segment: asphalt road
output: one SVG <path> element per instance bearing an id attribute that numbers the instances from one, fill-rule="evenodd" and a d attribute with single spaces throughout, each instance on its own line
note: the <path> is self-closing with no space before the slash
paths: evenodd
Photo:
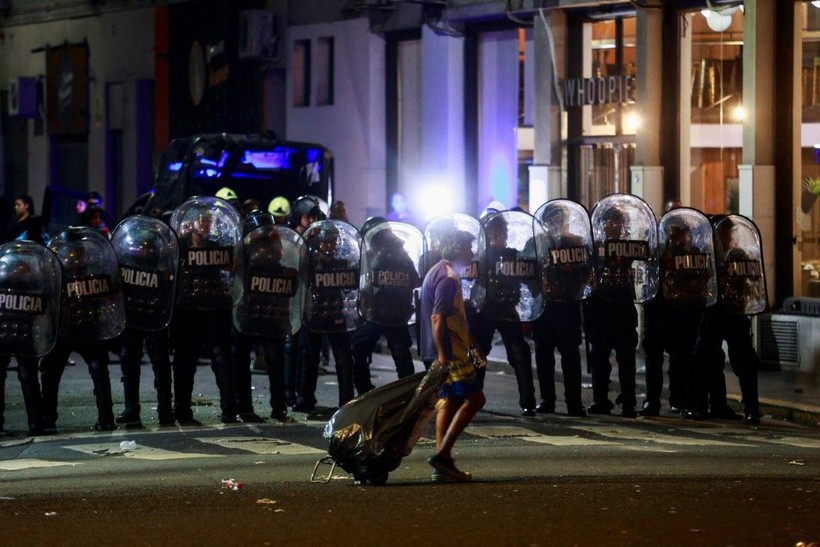
<path id="1" fill-rule="evenodd" d="M 150 368 L 143 367 L 143 419 L 147 429 L 97 433 L 88 431 L 96 416 L 86 371 L 81 365 L 69 369 L 61 387 L 59 435 L 32 439 L 15 430 L 0 439 L 0 545 L 431 545 L 444 543 L 492 545 L 614 545 L 773 546 L 820 545 L 820 429 L 767 418 L 759 428 L 726 421 L 687 421 L 677 417 L 626 419 L 611 417 L 571 418 L 561 414 L 526 418 L 518 417 L 516 382 L 502 369 L 487 374 L 488 403 L 455 446 L 458 465 L 476 477 L 469 485 L 432 483 L 426 459 L 433 447 L 431 426 L 383 487 L 355 485 L 352 476 L 337 467 L 328 483 L 311 482 L 314 465 L 328 453 L 322 433 L 330 412 L 310 417 L 295 413 L 295 423 L 221 425 L 211 370 L 200 366 L 195 393 L 200 427 L 159 428 L 154 420 Z M 254 375 L 256 409 L 263 415 L 268 396 L 263 375 Z M 336 389 L 334 375 L 320 376 L 320 401 L 333 401 Z M 396 372 L 380 360 L 372 372 L 377 386 L 391 380 Z M 21 421 L 22 411 L 13 398 L 6 413 L 7 426 Z M 243 484 L 239 490 L 225 489 L 226 478 Z M 330 466 L 320 466 L 319 475 L 326 475 Z M 6 393 L 17 388 L 11 380 Z"/>
<path id="2" fill-rule="evenodd" d="M 515 418 L 481 413 L 456 446 L 459 466 L 472 472 L 476 480 L 468 484 L 433 484 L 425 459 L 432 451 L 432 429 L 428 429 L 415 449 L 391 475 L 385 487 L 357 486 L 350 475 L 337 468 L 328 483 L 310 482 L 314 464 L 326 454 L 321 420 L 301 420 L 289 425 L 251 424 L 93 433 L 70 433 L 35 441 L 5 441 L 0 448 L 0 544 L 5 545 L 239 545 L 424 545 L 450 542 L 492 545 L 793 545 L 820 541 L 820 472 L 820 431 L 778 424 L 753 429 L 728 422 L 689 422 L 674 418 L 627 420 L 606 417 L 581 419 L 562 417 Z M 226 489 L 223 480 L 231 478 L 243 484 L 239 490 Z M 330 466 L 320 466 L 319 477 L 326 474 Z M 133 449 L 120 443 L 134 441 Z"/>

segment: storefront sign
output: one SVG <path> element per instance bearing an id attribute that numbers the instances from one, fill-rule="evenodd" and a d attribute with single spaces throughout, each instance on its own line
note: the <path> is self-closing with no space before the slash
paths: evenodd
<path id="1" fill-rule="evenodd" d="M 597 105 L 634 102 L 634 89 L 635 77 L 631 75 L 615 76 L 591 78 L 565 79 L 564 84 L 564 102 L 567 107 L 574 106 Z"/>

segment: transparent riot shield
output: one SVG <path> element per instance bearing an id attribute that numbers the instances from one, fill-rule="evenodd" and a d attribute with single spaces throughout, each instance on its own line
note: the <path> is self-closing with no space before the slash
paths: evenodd
<path id="1" fill-rule="evenodd" d="M 535 220 L 543 227 L 544 235 L 536 240 L 539 261 L 541 265 L 543 293 L 546 300 L 558 302 L 574 302 L 586 299 L 592 294 L 595 278 L 592 236 L 589 215 L 585 208 L 578 203 L 565 199 L 555 199 L 543 204 L 535 213 Z"/>
<path id="2" fill-rule="evenodd" d="M 362 247 L 361 270 L 359 290 L 359 312 L 365 320 L 385 326 L 399 326 L 415 323 L 415 293 L 422 283 L 418 268 L 423 250 L 423 235 L 418 229 L 407 223 L 395 221 L 386 221 L 371 228 L 364 233 Z"/>
<path id="3" fill-rule="evenodd" d="M 304 308 L 303 325 L 314 332 L 328 333 L 332 332 L 353 331 L 360 323 L 360 316 L 358 312 L 360 248 L 357 240 L 358 230 L 347 222 L 338 220 L 321 220 L 311 224 L 302 235 L 307 243 L 309 259 L 306 296 Z"/>
<path id="4" fill-rule="evenodd" d="M 646 202 L 634 195 L 612 194 L 597 202 L 590 214 L 593 234 L 596 277 L 595 293 L 605 300 L 618 303 L 636 302 L 641 303 L 652 299 L 657 294 L 659 274 L 657 256 L 657 222 L 653 211 Z"/>
<path id="5" fill-rule="evenodd" d="M 186 309 L 207 311 L 231 308 L 238 303 L 242 295 L 232 291 L 242 240 L 242 222 L 238 211 L 227 201 L 212 196 L 195 196 L 182 203 L 172 214 L 170 224 L 179 237 L 180 257 L 178 272 L 177 304 Z"/>
<path id="6" fill-rule="evenodd" d="M 521 211 L 505 211 L 486 216 L 482 221 L 483 227 L 479 240 L 478 249 L 479 263 L 478 278 L 471 295 L 471 300 L 480 314 L 493 321 L 525 322 L 537 319 L 543 311 L 544 301 L 542 293 L 540 268 L 537 260 L 536 240 L 545 236 L 543 228 L 529 213 Z"/>
<path id="7" fill-rule="evenodd" d="M 61 315 L 59 337 L 70 342 L 85 343 L 111 339 L 119 336 L 125 327 L 125 309 L 122 288 L 117 269 L 117 257 L 109 240 L 94 229 L 86 227 L 70 227 L 51 239 L 48 246 L 56 255 L 62 266 Z"/>
<path id="8" fill-rule="evenodd" d="M 301 236 L 293 230 L 284 226 L 271 224 L 261 226 L 249 232 L 245 237 L 239 269 L 235 282 L 242 285 L 240 302 L 233 310 L 233 325 L 243 334 L 273 338 L 282 338 L 297 332 L 301 326 L 302 306 L 305 290 L 304 273 L 306 269 L 306 246 Z"/>
<path id="9" fill-rule="evenodd" d="M 660 279 L 664 300 L 673 305 L 691 308 L 703 308 L 713 305 L 717 300 L 717 283 L 716 279 L 712 228 L 707 218 L 698 210 L 687 208 L 679 208 L 667 212 L 658 222 L 660 271 Z"/>
<path id="10" fill-rule="evenodd" d="M 425 250 L 421 260 L 423 273 L 425 276 L 427 271 L 441 259 L 438 247 L 444 237 L 456 231 L 463 231 L 473 235 L 473 253 L 474 259 L 468 264 L 461 265 L 455 264 L 453 265 L 460 280 L 464 301 L 468 302 L 478 275 L 479 262 L 477 258 L 478 254 L 478 244 L 481 236 L 482 228 L 481 223 L 473 217 L 462 213 L 449 213 L 435 218 L 429 222 L 424 232 L 425 244 Z"/>
<path id="11" fill-rule="evenodd" d="M 13 241 L 0 245 L 0 353 L 31 357 L 42 357 L 50 351 L 56 342 L 58 333 L 61 280 L 61 269 L 58 259 L 49 249 L 31 241 Z"/>
<path id="12" fill-rule="evenodd" d="M 751 315 L 764 311 L 767 304 L 767 293 L 760 234 L 756 225 L 749 219 L 740 215 L 728 215 L 717 220 L 714 225 L 714 238 L 718 289 L 722 307 L 731 313 Z"/>
<path id="13" fill-rule="evenodd" d="M 176 235 L 167 224 L 155 218 L 142 215 L 136 215 L 127 218 L 118 224 L 112 234 L 111 242 L 117 257 L 120 279 L 122 284 L 126 315 L 126 326 L 145 331 L 157 331 L 167 327 L 171 319 L 175 297 L 177 270 L 179 258 L 179 247 Z"/>

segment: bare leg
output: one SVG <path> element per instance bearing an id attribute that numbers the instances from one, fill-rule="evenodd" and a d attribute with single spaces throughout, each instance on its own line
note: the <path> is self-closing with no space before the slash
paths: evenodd
<path id="1" fill-rule="evenodd" d="M 446 399 L 439 411 L 436 424 L 437 454 L 450 458 L 453 445 L 475 415 L 484 405 L 486 400 L 482 391 L 470 394 L 467 398 L 461 400 L 453 399 Z"/>

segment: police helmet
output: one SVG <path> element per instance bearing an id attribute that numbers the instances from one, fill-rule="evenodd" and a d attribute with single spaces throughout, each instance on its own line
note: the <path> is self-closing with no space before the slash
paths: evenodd
<path id="1" fill-rule="evenodd" d="M 362 236 L 369 230 L 374 227 L 378 225 L 383 223 L 388 222 L 386 218 L 379 216 L 375 216 L 369 218 L 364 222 L 359 231 Z"/>
<path id="2" fill-rule="evenodd" d="M 291 208 L 290 203 L 286 197 L 282 196 L 277 196 L 272 199 L 269 203 L 268 208 L 268 212 L 272 215 L 276 217 L 286 217 L 290 212 Z"/>
<path id="3" fill-rule="evenodd" d="M 252 211 L 246 216 L 243 227 L 244 233 L 247 234 L 257 228 L 275 224 L 273 216 L 268 212 L 257 209 Z"/>
<path id="4" fill-rule="evenodd" d="M 295 227 L 301 224 L 302 217 L 306 215 L 313 216 L 318 220 L 322 220 L 326 218 L 320 207 L 318 198 L 311 195 L 305 195 L 296 199 L 291 209 L 291 218 L 290 222 L 292 227 Z"/>
<path id="5" fill-rule="evenodd" d="M 223 199 L 227 201 L 238 201 L 238 196 L 234 190 L 228 187 L 224 187 L 215 192 L 215 197 Z"/>

